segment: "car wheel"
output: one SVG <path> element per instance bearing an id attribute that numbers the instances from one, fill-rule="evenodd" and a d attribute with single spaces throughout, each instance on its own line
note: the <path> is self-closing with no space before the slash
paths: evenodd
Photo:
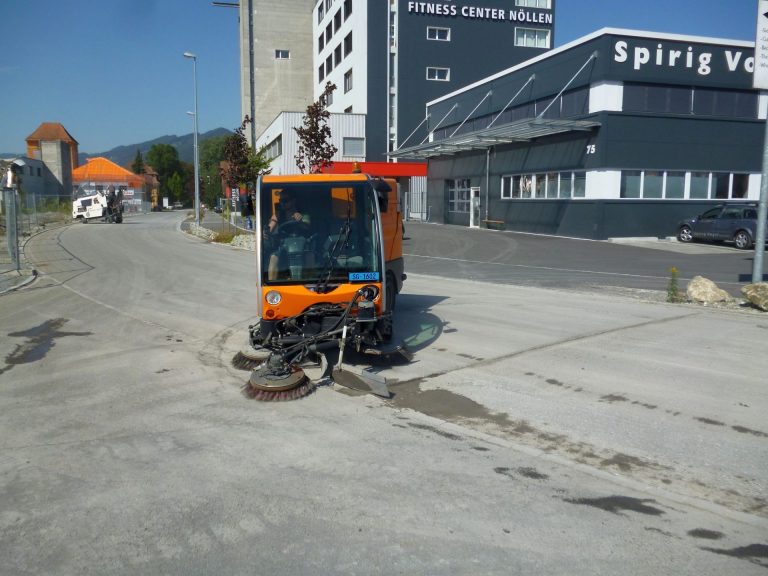
<path id="1" fill-rule="evenodd" d="M 679 228 L 678 235 L 678 240 L 682 242 L 692 242 L 693 240 L 692 230 L 689 225 L 684 225 Z"/>
<path id="2" fill-rule="evenodd" d="M 735 246 L 739 249 L 747 249 L 751 247 L 752 242 L 751 238 L 747 232 L 743 230 L 740 230 L 735 233 L 733 239 Z"/>

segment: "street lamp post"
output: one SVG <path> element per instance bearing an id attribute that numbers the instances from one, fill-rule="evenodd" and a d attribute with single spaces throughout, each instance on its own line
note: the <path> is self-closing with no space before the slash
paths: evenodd
<path id="1" fill-rule="evenodd" d="M 194 160 L 194 187 L 195 195 L 194 199 L 195 203 L 195 220 L 197 225 L 200 226 L 200 208 L 199 185 L 199 163 L 198 140 L 198 115 L 197 92 L 196 66 L 197 56 L 190 52 L 184 52 L 183 56 L 192 60 L 193 64 L 194 103 L 194 110 L 191 114 L 194 119 L 193 146 Z"/>

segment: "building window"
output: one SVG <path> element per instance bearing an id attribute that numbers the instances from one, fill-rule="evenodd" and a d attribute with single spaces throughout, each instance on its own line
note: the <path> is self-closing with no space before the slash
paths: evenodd
<path id="1" fill-rule="evenodd" d="M 290 51 L 288 50 L 284 50 L 279 49 L 275 50 L 275 58 L 278 59 L 290 59 Z"/>
<path id="2" fill-rule="evenodd" d="M 325 0 L 325 8 L 326 12 L 330 12 L 330 8 L 331 10 L 333 0 Z"/>
<path id="3" fill-rule="evenodd" d="M 318 81 L 322 81 L 323 80 L 325 76 L 324 69 L 324 65 L 321 64 L 318 69 Z"/>
<path id="4" fill-rule="evenodd" d="M 754 91 L 717 89 L 713 88 L 695 88 L 693 95 L 693 115 L 758 119 L 758 93 Z"/>
<path id="5" fill-rule="evenodd" d="M 353 108 L 351 105 L 344 110 L 344 113 L 348 113 L 348 114 L 353 112 Z"/>
<path id="6" fill-rule="evenodd" d="M 470 199 L 471 195 L 469 179 L 459 179 L 457 180 L 450 180 L 446 181 L 448 192 L 448 212 L 466 213 L 470 213 Z"/>
<path id="7" fill-rule="evenodd" d="M 541 174 L 526 174 L 501 176 L 501 199 L 554 199 L 584 198 L 586 194 L 586 172 L 566 172 L 558 173 L 553 172 Z"/>
<path id="8" fill-rule="evenodd" d="M 446 41 L 450 41 L 450 35 L 451 29 L 449 28 L 437 27 L 427 26 L 427 39 L 432 40 Z"/>
<path id="9" fill-rule="evenodd" d="M 325 46 L 325 38 L 324 34 L 321 34 L 318 38 L 318 54 L 322 51 Z"/>
<path id="10" fill-rule="evenodd" d="M 573 198 L 584 198 L 586 195 L 586 172 L 573 172 Z"/>
<path id="11" fill-rule="evenodd" d="M 334 32 L 338 32 L 342 24 L 342 10 L 340 7 L 335 14 L 334 17 Z"/>
<path id="12" fill-rule="evenodd" d="M 344 19 L 346 22 L 346 20 L 352 13 L 352 0 L 345 0 L 344 3 Z"/>
<path id="13" fill-rule="evenodd" d="M 621 173 L 620 188 L 620 198 L 631 199 L 640 198 L 642 189 L 642 171 L 634 170 L 623 170 Z"/>
<path id="14" fill-rule="evenodd" d="M 331 92 L 325 96 L 324 106 L 327 108 L 333 104 L 333 92 Z"/>
<path id="15" fill-rule="evenodd" d="M 343 137 L 343 156 L 350 156 L 365 157 L 365 138 L 348 137 Z"/>
<path id="16" fill-rule="evenodd" d="M 340 43 L 335 49 L 334 51 L 335 65 L 337 66 L 341 63 L 342 59 L 342 47 Z"/>
<path id="17" fill-rule="evenodd" d="M 436 81 L 450 81 L 450 68 L 427 67 L 426 72 L 426 79 Z"/>
<path id="18" fill-rule="evenodd" d="M 516 6 L 535 8 L 551 9 L 551 0 L 516 0 Z"/>
<path id="19" fill-rule="evenodd" d="M 709 173 L 705 172 L 692 172 L 690 178 L 690 182 L 689 199 L 708 199 L 709 183 Z"/>
<path id="20" fill-rule="evenodd" d="M 345 93 L 349 92 L 352 88 L 353 86 L 353 82 L 352 69 L 349 69 L 344 75 L 344 91 Z"/>
<path id="21" fill-rule="evenodd" d="M 352 40 L 352 32 L 350 32 L 344 39 L 343 46 L 344 44 L 344 54 L 345 58 L 347 56 L 351 53 L 353 45 Z"/>
<path id="22" fill-rule="evenodd" d="M 731 198 L 739 198 L 744 199 L 748 197 L 749 174 L 733 174 L 731 193 Z"/>
<path id="23" fill-rule="evenodd" d="M 620 197 L 634 199 L 685 199 L 686 172 L 680 171 L 624 170 L 621 174 Z M 716 173 L 702 172 L 690 172 L 688 198 L 693 200 L 706 199 L 726 200 L 731 199 L 744 199 L 748 197 L 749 179 L 749 174 L 738 174 L 723 172 Z"/>
<path id="24" fill-rule="evenodd" d="M 326 44 L 330 43 L 330 41 L 333 35 L 332 23 L 330 23 L 326 26 L 325 35 Z"/>
<path id="25" fill-rule="evenodd" d="M 665 192 L 664 198 L 672 199 L 684 199 L 685 183 L 685 172 L 671 171 L 666 173 Z"/>
<path id="26" fill-rule="evenodd" d="M 325 63 L 326 70 L 326 74 L 330 74 L 330 73 L 333 69 L 333 54 L 329 54 L 326 59 L 326 65 Z"/>
<path id="27" fill-rule="evenodd" d="M 318 7 L 317 16 L 318 16 L 317 20 L 319 24 L 320 23 L 324 17 L 325 14 L 323 1 L 321 1 Z"/>
<path id="28" fill-rule="evenodd" d="M 551 31 L 546 29 L 515 28 L 515 46 L 538 48 L 550 48 L 550 41 Z"/>
<path id="29" fill-rule="evenodd" d="M 267 160 L 270 161 L 279 156 L 282 155 L 282 135 L 280 135 L 264 147 L 264 155 Z"/>

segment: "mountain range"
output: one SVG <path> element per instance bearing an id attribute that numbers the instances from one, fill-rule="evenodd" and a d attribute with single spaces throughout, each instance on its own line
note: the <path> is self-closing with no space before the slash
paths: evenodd
<path id="1" fill-rule="evenodd" d="M 78 159 L 80 165 L 85 164 L 88 158 L 99 157 L 105 157 L 123 167 L 129 167 L 135 159 L 137 150 L 139 150 L 146 162 L 146 154 L 154 144 L 169 144 L 177 149 L 180 160 L 189 163 L 193 163 L 193 132 L 182 136 L 172 135 L 161 136 L 155 139 L 135 144 L 117 146 L 108 151 L 96 153 L 80 153 Z M 209 138 L 232 135 L 230 130 L 223 128 L 217 128 L 207 132 L 199 134 L 200 143 Z M 25 155 L 22 151 L 14 153 L 0 153 L 0 158 L 12 158 Z"/>
<path id="2" fill-rule="evenodd" d="M 147 153 L 154 144 L 169 144 L 177 149 L 180 160 L 189 163 L 193 163 L 193 132 L 182 136 L 172 135 L 162 136 L 152 140 L 134 144 L 117 146 L 108 151 L 90 154 L 80 153 L 79 161 L 82 166 L 88 158 L 97 157 L 105 157 L 121 166 L 127 167 L 132 164 L 136 156 L 136 150 L 140 151 L 145 161 Z M 231 135 L 231 131 L 224 128 L 217 128 L 207 132 L 199 134 L 199 143 L 209 138 Z"/>

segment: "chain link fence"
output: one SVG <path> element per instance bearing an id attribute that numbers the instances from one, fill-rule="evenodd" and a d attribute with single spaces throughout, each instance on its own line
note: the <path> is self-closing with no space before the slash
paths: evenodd
<path id="1" fill-rule="evenodd" d="M 16 190 L 9 188 L 3 188 L 0 203 L 0 273 L 6 273 L 20 270 L 23 264 L 21 260 L 21 247 L 26 239 L 32 234 L 49 226 L 58 225 L 71 221 L 71 201 L 64 201 L 57 198 L 49 198 L 24 202 Z"/>

